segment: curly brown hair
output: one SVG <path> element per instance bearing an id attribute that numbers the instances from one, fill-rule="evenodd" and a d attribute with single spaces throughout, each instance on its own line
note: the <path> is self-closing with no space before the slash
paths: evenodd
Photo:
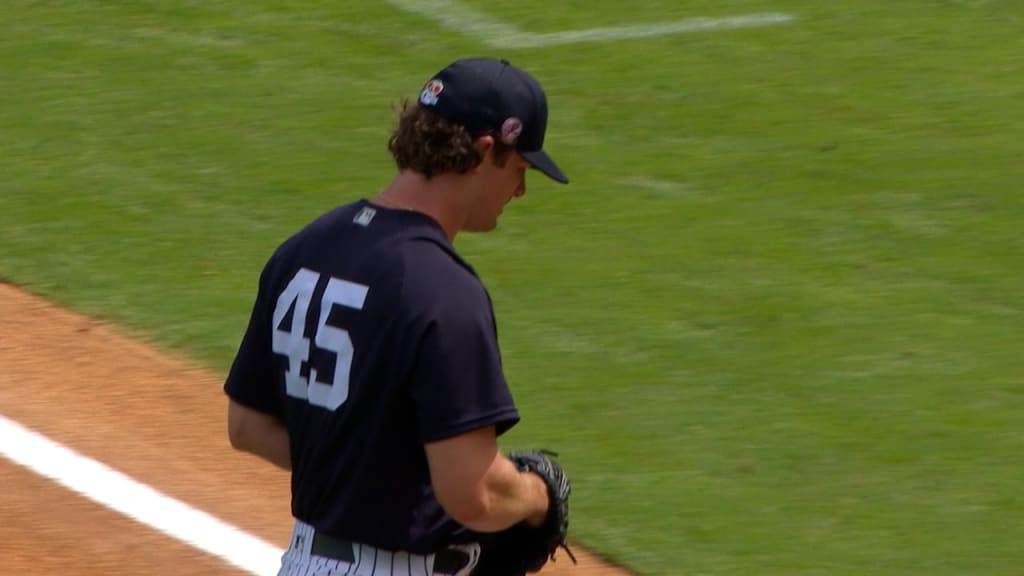
<path id="1" fill-rule="evenodd" d="M 399 170 L 410 170 L 421 174 L 428 179 L 447 172 L 465 173 L 478 165 L 482 160 L 480 152 L 474 145 L 475 140 L 481 136 L 494 133 L 487 131 L 475 134 L 462 125 L 450 122 L 431 110 L 405 100 L 398 114 L 398 121 L 388 141 L 388 147 Z M 497 165 L 504 166 L 514 149 L 495 138 L 494 157 Z"/>

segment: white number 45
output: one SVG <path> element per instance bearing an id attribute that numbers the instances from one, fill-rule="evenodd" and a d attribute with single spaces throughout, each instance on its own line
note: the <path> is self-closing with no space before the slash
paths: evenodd
<path id="1" fill-rule="evenodd" d="M 306 400 L 311 404 L 334 411 L 348 399 L 349 381 L 354 349 L 349 333 L 343 329 L 326 323 L 334 304 L 361 310 L 368 291 L 367 286 L 331 277 L 322 296 L 319 318 L 314 335 L 314 343 L 318 348 L 336 355 L 335 369 L 331 382 L 322 382 L 315 368 L 310 367 L 308 379 L 300 374 L 302 362 L 308 362 L 311 348 L 310 339 L 304 336 L 309 305 L 321 275 L 309 269 L 301 268 L 278 297 L 273 315 L 272 350 L 288 358 L 288 368 L 285 373 L 286 391 L 289 396 Z M 294 310 L 288 330 L 279 329 L 282 322 L 294 303 Z"/>

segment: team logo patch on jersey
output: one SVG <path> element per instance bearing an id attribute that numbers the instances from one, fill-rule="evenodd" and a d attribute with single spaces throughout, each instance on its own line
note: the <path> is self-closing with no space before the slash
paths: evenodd
<path id="1" fill-rule="evenodd" d="M 368 226 L 372 221 L 376 214 L 376 210 L 368 207 L 363 207 L 356 215 L 353 219 L 354 223 L 364 226 Z"/>
<path id="2" fill-rule="evenodd" d="M 501 128 L 501 139 L 503 143 L 510 146 L 515 144 L 522 133 L 523 127 L 522 121 L 516 117 L 510 117 L 505 120 Z"/>
<path id="3" fill-rule="evenodd" d="M 438 79 L 433 79 L 425 85 L 421 93 L 419 100 L 422 105 L 429 106 L 435 106 L 440 95 L 444 88 L 443 83 Z"/>

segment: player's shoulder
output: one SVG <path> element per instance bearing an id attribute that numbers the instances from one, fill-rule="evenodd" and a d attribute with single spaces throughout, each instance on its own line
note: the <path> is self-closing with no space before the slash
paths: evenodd
<path id="1" fill-rule="evenodd" d="M 407 237 L 400 248 L 405 276 L 419 284 L 440 285 L 455 283 L 477 286 L 481 284 L 479 278 L 471 265 L 459 255 L 443 235 L 436 235 L 428 232 L 421 234 L 414 234 Z"/>
<path id="2" fill-rule="evenodd" d="M 491 305 L 485 287 L 472 266 L 459 255 L 443 236 L 424 235 L 410 237 L 402 246 L 403 287 L 403 303 L 419 310 L 436 312 L 458 308 L 466 311 L 476 308 L 487 311 Z"/>
<path id="3" fill-rule="evenodd" d="M 445 300 L 453 296 L 479 299 L 484 289 L 474 269 L 456 252 L 439 224 L 426 214 L 413 211 L 384 208 L 361 200 L 331 210 L 321 215 L 280 244 L 268 261 L 265 271 L 270 279 L 281 279 L 303 266 L 323 273 L 340 275 L 346 279 L 370 284 L 380 282 L 401 286 L 414 300 Z"/>
<path id="4" fill-rule="evenodd" d="M 361 200 L 336 207 L 318 216 L 280 243 L 272 255 L 272 259 L 283 260 L 294 258 L 305 260 L 315 259 L 334 260 L 340 254 L 351 254 L 365 252 L 374 245 L 387 243 L 388 238 L 401 232 L 401 224 L 394 219 L 378 215 L 380 209 L 375 207 L 366 200 Z"/>
<path id="5" fill-rule="evenodd" d="M 366 221 L 364 215 L 369 209 L 369 204 L 364 200 L 355 202 L 336 207 L 320 215 L 311 221 L 282 243 L 281 247 L 285 248 L 291 245 L 300 244 L 306 241 L 322 241 L 325 236 L 335 236 L 365 225 Z"/>
<path id="6" fill-rule="evenodd" d="M 332 273 L 331 265 L 339 251 L 338 247 L 343 245 L 352 248 L 351 252 L 362 252 L 359 246 L 353 246 L 350 228 L 366 201 L 360 201 L 334 208 L 321 214 L 281 241 L 272 252 L 264 265 L 261 282 L 268 283 L 272 288 L 274 284 L 288 281 L 298 268 L 310 268 L 322 273 Z"/>
<path id="7" fill-rule="evenodd" d="M 372 251 L 379 264 L 393 269 L 400 277 L 407 277 L 418 282 L 463 282 L 468 281 L 479 283 L 475 271 L 454 249 L 440 225 L 428 215 L 417 211 L 382 208 L 369 203 L 358 206 L 351 218 L 364 227 L 368 239 L 363 245 Z"/>

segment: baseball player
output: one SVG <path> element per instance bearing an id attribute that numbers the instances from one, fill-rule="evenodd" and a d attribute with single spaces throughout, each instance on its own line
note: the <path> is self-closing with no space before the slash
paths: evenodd
<path id="1" fill-rule="evenodd" d="M 551 490 L 540 474 L 520 468 L 499 451 L 496 438 L 520 420 L 502 370 L 492 305 L 482 282 L 451 245 L 458 231 L 492 231 L 506 203 L 526 193 L 525 170 L 532 167 L 561 183 L 569 180 L 542 149 L 548 112 L 543 89 L 531 75 L 501 59 L 463 59 L 447 66 L 426 83 L 415 103 L 405 102 L 388 144 L 399 171 L 391 183 L 376 196 L 330 210 L 280 245 L 263 268 L 251 319 L 223 388 L 229 397 L 228 424 L 231 445 L 291 471 L 293 534 L 278 574 L 284 576 L 341 574 L 402 576 L 471 574 L 481 559 L 480 536 L 519 526 L 541 526 L 549 516 Z"/>

